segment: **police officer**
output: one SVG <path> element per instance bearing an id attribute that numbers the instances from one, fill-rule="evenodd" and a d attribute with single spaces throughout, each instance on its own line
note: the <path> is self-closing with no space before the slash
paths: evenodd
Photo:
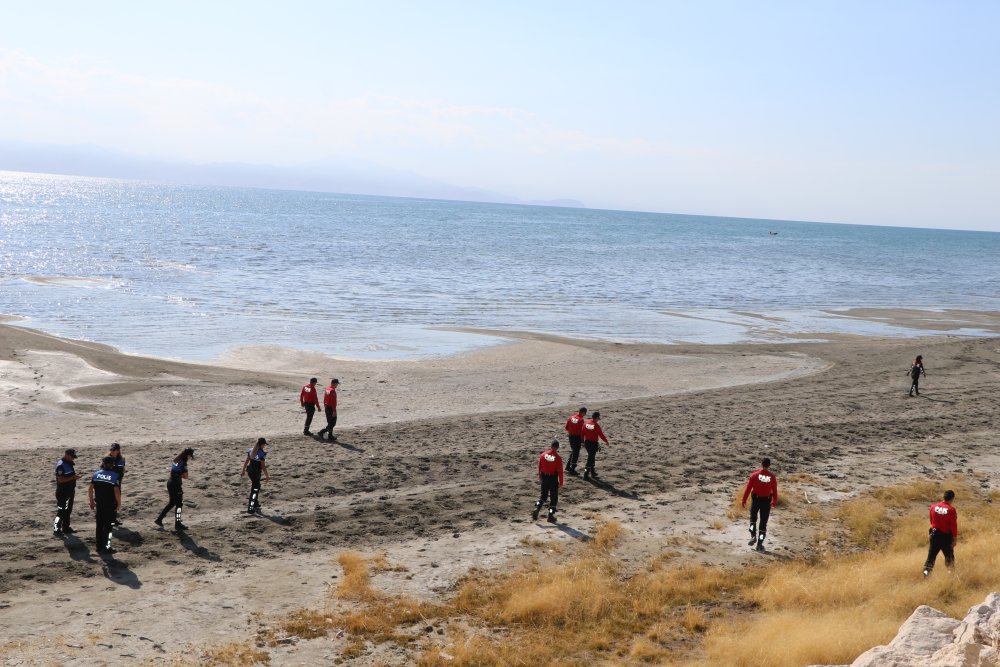
<path id="1" fill-rule="evenodd" d="M 112 531 L 112 522 L 120 506 L 121 498 L 120 481 L 118 475 L 114 470 L 115 458 L 107 456 L 103 458 L 101 468 L 93 473 L 88 492 L 91 510 L 95 510 L 96 526 L 96 532 L 95 539 L 98 553 L 110 555 L 116 551 L 111 547 Z"/>
<path id="2" fill-rule="evenodd" d="M 318 379 L 314 377 L 310 379 L 309 383 L 303 386 L 300 392 L 300 404 L 304 409 L 306 413 L 306 418 L 303 431 L 303 435 L 310 436 L 312 435 L 310 428 L 314 415 L 315 410 L 319 407 L 319 399 L 316 386 Z"/>
<path id="3" fill-rule="evenodd" d="M 266 438 L 260 437 L 254 447 L 248 450 L 241 474 L 241 478 L 249 475 L 251 482 L 251 488 L 246 511 L 250 514 L 260 513 L 261 509 L 259 498 L 259 494 L 261 486 L 261 473 L 265 474 L 265 481 L 269 481 L 269 475 L 265 461 L 267 453 L 265 449 L 267 445 Z"/>
<path id="4" fill-rule="evenodd" d="M 55 471 L 57 514 L 53 526 L 53 535 L 60 536 L 76 532 L 70 526 L 71 516 L 75 495 L 76 481 L 82 477 L 75 470 L 75 460 L 77 455 L 75 449 L 70 448 L 65 450 L 63 457 L 56 464 Z"/>
<path id="5" fill-rule="evenodd" d="M 183 502 L 182 480 L 188 478 L 188 461 L 194 458 L 194 448 L 186 448 L 174 458 L 171 468 L 170 475 L 167 485 L 169 501 L 157 518 L 153 522 L 162 527 L 164 518 L 171 508 L 175 509 L 175 520 L 174 527 L 176 531 L 186 530 L 187 526 L 181 522 Z"/>
<path id="6" fill-rule="evenodd" d="M 328 433 L 330 441 L 336 441 L 337 437 L 332 433 L 337 421 L 337 389 L 339 385 L 339 379 L 333 378 L 329 386 L 325 389 L 323 401 L 327 426 L 319 431 L 318 435 L 321 441 L 324 433 Z"/>
<path id="7" fill-rule="evenodd" d="M 574 475 L 578 474 L 576 470 L 581 448 L 582 438 L 582 432 L 587 412 L 587 407 L 581 407 L 577 412 L 569 416 L 564 428 L 567 432 L 571 451 L 565 470 Z"/>
<path id="8" fill-rule="evenodd" d="M 549 504 L 547 522 L 556 523 L 555 514 L 557 506 L 559 489 L 563 484 L 563 463 L 558 453 L 559 445 L 558 440 L 553 440 L 549 449 L 545 451 L 540 455 L 538 463 L 538 477 L 541 485 L 540 498 L 536 501 L 532 516 L 532 520 L 537 520 L 542 506 L 549 498 Z"/>
<path id="9" fill-rule="evenodd" d="M 125 469 L 125 460 L 121 453 L 121 445 L 117 442 L 111 444 L 108 455 L 115 460 L 114 471 L 119 475 L 119 485 L 120 487 L 123 480 Z M 119 516 L 116 514 L 112 523 L 113 526 L 122 526 Z"/>
<path id="10" fill-rule="evenodd" d="M 599 450 L 599 444 L 598 439 L 602 440 L 606 445 L 610 443 L 604 434 L 599 423 L 601 416 L 599 411 L 595 411 L 590 419 L 584 421 L 582 432 L 583 445 L 587 453 L 587 459 L 584 474 L 584 480 L 592 477 L 596 479 L 598 476 L 596 469 L 596 455 Z"/>
<path id="11" fill-rule="evenodd" d="M 746 507 L 748 497 L 752 497 L 749 531 L 750 535 L 749 546 L 756 544 L 756 551 L 765 551 L 763 544 L 766 536 L 767 525 L 771 508 L 776 506 L 778 501 L 777 477 L 769 469 L 771 461 L 766 457 L 761 460 L 761 468 L 751 473 L 747 482 L 742 499 L 742 508 Z M 759 515 L 759 528 L 757 523 Z"/>

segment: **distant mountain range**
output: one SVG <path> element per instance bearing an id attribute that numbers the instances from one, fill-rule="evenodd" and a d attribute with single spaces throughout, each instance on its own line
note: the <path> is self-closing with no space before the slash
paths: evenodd
<path id="1" fill-rule="evenodd" d="M 426 178 L 415 173 L 359 162 L 318 161 L 290 167 L 235 163 L 194 164 L 142 158 L 89 145 L 67 146 L 0 141 L 0 170 L 115 178 L 177 184 L 248 187 L 405 197 L 572 207 L 585 207 L 582 202 L 571 199 L 525 201 L 496 192 L 459 186 Z"/>

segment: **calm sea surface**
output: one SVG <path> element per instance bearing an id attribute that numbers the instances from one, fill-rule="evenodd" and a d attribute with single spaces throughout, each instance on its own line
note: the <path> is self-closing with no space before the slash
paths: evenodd
<path id="1" fill-rule="evenodd" d="M 0 312 L 30 318 L 27 324 L 55 334 L 111 344 L 130 352 L 206 361 L 237 344 L 271 344 L 363 358 L 414 358 L 463 351 L 495 340 L 441 329 L 447 326 L 536 331 L 621 341 L 706 342 L 774 341 L 800 331 L 841 331 L 906 336 L 921 332 L 850 320 L 822 312 L 858 306 L 1000 310 L 1000 234 L 452 202 L 248 189 L 170 186 L 99 179 L 0 172 Z M 748 312 L 779 318 L 774 323 L 750 316 Z"/>

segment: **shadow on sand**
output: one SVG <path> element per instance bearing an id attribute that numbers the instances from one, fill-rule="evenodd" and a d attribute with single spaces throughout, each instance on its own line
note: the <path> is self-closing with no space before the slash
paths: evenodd
<path id="1" fill-rule="evenodd" d="M 642 500 L 641 496 L 637 493 L 623 490 L 616 487 L 610 482 L 598 478 L 590 477 L 591 478 L 584 480 L 599 488 L 606 491 L 611 494 L 618 497 L 634 500 Z"/>
<path id="2" fill-rule="evenodd" d="M 201 546 L 184 530 L 177 530 L 177 535 L 182 546 L 193 554 L 201 558 L 214 562 L 219 562 L 223 559 L 219 555 L 210 551 L 206 548 Z"/>
<path id="3" fill-rule="evenodd" d="M 72 560 L 93 563 L 95 562 L 88 546 L 78 537 L 74 534 L 69 534 L 63 538 L 64 545 L 68 553 Z"/>
<path id="4" fill-rule="evenodd" d="M 114 583 L 136 590 L 143 586 L 137 575 L 128 568 L 127 564 L 114 558 L 112 555 L 102 555 L 103 562 L 102 571 L 105 577 Z"/>

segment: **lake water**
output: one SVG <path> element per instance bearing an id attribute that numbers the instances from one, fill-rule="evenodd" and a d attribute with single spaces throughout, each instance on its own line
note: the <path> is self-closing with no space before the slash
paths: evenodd
<path id="1" fill-rule="evenodd" d="M 58 335 L 110 344 L 129 352 L 208 361 L 232 346 L 270 344 L 360 358 L 416 358 L 457 352 L 496 342 L 489 337 L 445 330 L 448 326 L 537 331 L 569 336 L 624 341 L 724 343 L 779 340 L 796 333 L 818 331 L 908 336 L 922 332 L 839 317 L 826 311 L 855 307 L 1000 310 L 1000 234 L 423 200 L 251 189 L 163 185 L 90 178 L 0 172 L 0 312 L 29 318 L 26 324 Z M 748 312 L 776 319 L 766 323 Z"/>

